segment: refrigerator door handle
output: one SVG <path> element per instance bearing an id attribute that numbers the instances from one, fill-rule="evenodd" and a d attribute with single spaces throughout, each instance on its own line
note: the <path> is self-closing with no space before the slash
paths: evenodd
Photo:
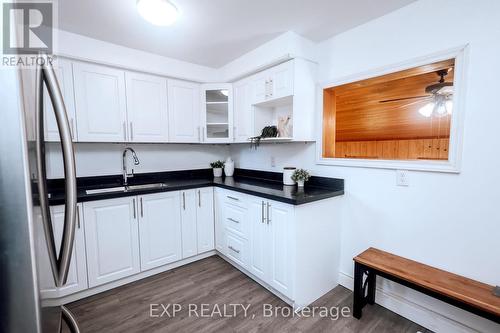
<path id="1" fill-rule="evenodd" d="M 61 246 L 57 260 L 57 271 L 56 286 L 63 286 L 66 282 L 70 266 L 76 227 L 77 193 L 76 174 L 76 170 L 71 130 L 62 94 L 54 71 L 47 56 L 43 55 L 43 61 L 41 73 L 37 74 L 37 131 L 37 166 L 41 166 L 38 171 L 38 179 L 40 199 L 40 204 L 42 208 L 42 217 L 44 224 L 45 235 L 49 234 L 49 255 L 51 262 L 56 255 L 49 209 L 46 184 L 45 149 L 43 126 L 43 82 L 46 85 L 53 107 L 61 141 L 65 179 L 65 212 L 63 232 Z"/>
<path id="2" fill-rule="evenodd" d="M 70 330 L 71 333 L 80 333 L 80 329 L 79 328 L 76 320 L 73 315 L 67 307 L 63 305 L 62 307 L 61 305 L 61 314 L 62 318 L 67 325 Z M 60 327 L 60 332 L 62 332 L 62 327 Z M 61 323 L 62 325 L 62 320 Z"/>

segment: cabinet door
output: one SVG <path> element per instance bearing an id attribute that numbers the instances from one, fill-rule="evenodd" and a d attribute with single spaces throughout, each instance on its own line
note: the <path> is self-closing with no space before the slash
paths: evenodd
<path id="1" fill-rule="evenodd" d="M 56 298 L 68 295 L 88 288 L 85 245 L 83 226 L 83 217 L 81 213 L 81 204 L 77 206 L 78 212 L 77 228 L 75 232 L 75 237 L 74 244 L 68 276 L 66 284 L 60 288 L 56 288 L 50 265 L 46 242 L 40 213 L 36 215 L 35 224 L 35 233 L 37 257 L 37 263 L 40 292 L 43 299 Z M 64 225 L 64 206 L 53 206 L 50 210 L 56 248 L 59 253 Z"/>
<path id="2" fill-rule="evenodd" d="M 202 86 L 202 96 L 203 104 L 201 118 L 202 124 L 203 142 L 212 143 L 226 143 L 233 142 L 233 92 L 231 84 L 206 84 Z"/>
<path id="3" fill-rule="evenodd" d="M 139 243 L 137 216 L 136 197 L 125 197 L 115 199 L 86 202 L 84 203 L 85 233 L 89 286 L 93 287 L 135 274 L 140 272 Z"/>
<path id="4" fill-rule="evenodd" d="M 53 65 L 54 70 L 63 96 L 72 136 L 74 142 L 78 141 L 77 140 L 76 121 L 74 95 L 73 74 L 71 62 L 69 60 L 58 58 Z M 44 113 L 45 137 L 46 141 L 60 141 L 59 133 L 52 104 L 48 93 L 44 84 Z"/>
<path id="5" fill-rule="evenodd" d="M 254 123 L 253 121 L 254 117 L 252 101 L 253 90 L 251 82 L 247 80 L 238 82 L 234 86 L 234 109 L 233 113 L 234 125 L 234 142 L 247 142 L 250 137 L 254 136 Z"/>
<path id="6" fill-rule="evenodd" d="M 167 97 L 167 80 L 163 78 L 154 76 L 130 72 L 126 72 L 126 79 L 127 112 L 129 125 L 129 141 L 134 142 L 168 142 L 168 120 Z"/>
<path id="7" fill-rule="evenodd" d="M 272 201 L 267 201 L 268 207 L 266 207 L 267 215 L 267 222 L 269 225 L 269 230 L 271 239 L 269 242 L 271 248 L 268 254 L 270 261 L 270 274 L 268 282 L 273 287 L 284 295 L 291 297 L 292 289 L 290 276 L 292 276 L 291 267 L 291 254 L 290 249 L 291 245 L 291 227 L 294 217 L 294 211 L 292 206 Z"/>
<path id="8" fill-rule="evenodd" d="M 181 229 L 180 203 L 179 192 L 168 192 L 141 196 L 139 198 L 139 225 L 140 245 L 141 267 L 142 271 L 180 260 L 182 256 Z"/>
<path id="9" fill-rule="evenodd" d="M 192 257 L 198 253 L 197 244 L 197 223 L 196 219 L 197 215 L 196 208 L 196 194 L 195 190 L 188 190 L 184 191 L 181 191 L 181 214 L 182 236 L 182 258 Z"/>
<path id="10" fill-rule="evenodd" d="M 270 69 L 271 75 L 270 83 L 272 86 L 272 92 L 269 97 L 269 99 L 274 99 L 293 95 L 293 61 L 289 61 Z"/>
<path id="11" fill-rule="evenodd" d="M 268 76 L 269 73 L 266 71 L 264 72 L 259 74 L 254 77 L 252 81 L 253 91 L 253 99 L 252 103 L 255 104 L 266 101 L 268 94 L 269 94 L 268 89 L 269 85 L 268 84 L 269 81 Z"/>
<path id="12" fill-rule="evenodd" d="M 269 227 L 265 218 L 267 201 L 257 197 L 252 197 L 249 206 L 250 234 L 250 249 L 249 268 L 252 273 L 264 281 L 267 281 L 269 273 L 269 260 L 270 256 L 269 251 L 271 249 L 270 242 L 271 240 Z"/>
<path id="13" fill-rule="evenodd" d="M 88 142 L 122 142 L 127 141 L 126 119 L 126 105 L 125 90 L 124 71 L 112 68 L 102 66 L 80 63 L 73 63 L 77 125 L 79 137 L 79 141 Z"/>
<path id="14" fill-rule="evenodd" d="M 215 205 L 214 203 L 215 211 L 215 246 L 216 250 L 224 254 L 226 253 L 226 239 L 224 215 L 224 208 L 225 193 L 219 188 L 214 189 L 214 195 Z"/>
<path id="15" fill-rule="evenodd" d="M 171 142 L 201 142 L 200 114 L 201 103 L 200 94 L 200 85 L 184 81 L 174 80 L 168 80 L 168 103 L 169 125 L 169 138 Z"/>
<path id="16" fill-rule="evenodd" d="M 197 205 L 196 209 L 197 215 L 196 219 L 197 223 L 197 241 L 198 253 L 206 252 L 214 249 L 214 205 L 213 188 L 207 186 L 207 188 L 196 189 L 197 201 Z"/>

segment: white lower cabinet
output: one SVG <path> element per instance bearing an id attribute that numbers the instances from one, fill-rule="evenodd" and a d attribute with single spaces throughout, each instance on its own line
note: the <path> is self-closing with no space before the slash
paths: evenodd
<path id="1" fill-rule="evenodd" d="M 182 258 L 181 226 L 180 203 L 179 192 L 169 192 L 139 196 L 138 198 L 140 248 L 141 266 L 142 271 L 150 269 L 177 261 Z"/>
<path id="2" fill-rule="evenodd" d="M 187 258 L 195 255 L 198 253 L 197 240 L 197 232 L 196 209 L 196 194 L 195 190 L 186 190 L 181 192 L 181 214 L 182 236 L 182 258 Z"/>
<path id="3" fill-rule="evenodd" d="M 214 204 L 213 187 L 207 187 L 205 188 L 196 189 L 197 201 L 196 211 L 197 231 L 197 241 L 198 253 L 203 253 L 214 249 Z"/>
<path id="4" fill-rule="evenodd" d="M 135 274 L 140 272 L 139 237 L 136 197 L 125 197 L 106 200 L 87 202 L 83 204 L 84 209 L 85 233 L 89 287 L 93 287 Z"/>
<path id="5" fill-rule="evenodd" d="M 268 288 L 288 303 L 296 307 L 305 307 L 338 285 L 339 245 L 340 224 L 335 218 L 340 200 L 336 198 L 327 199 L 301 205 L 292 205 L 251 195 L 244 195 L 233 191 L 217 188 L 215 192 L 216 203 L 216 249 L 237 268 Z"/>
<path id="6" fill-rule="evenodd" d="M 83 224 L 81 220 L 81 205 L 78 205 L 77 228 L 75 232 L 75 239 L 67 281 L 63 287 L 56 288 L 53 275 L 50 269 L 50 264 L 41 216 L 41 213 L 37 213 L 34 224 L 36 239 L 35 238 L 36 245 L 38 273 L 40 291 L 42 299 L 56 298 L 65 296 L 88 288 L 85 247 Z M 64 223 L 64 206 L 52 206 L 50 210 L 56 248 L 58 256 L 62 238 Z"/>

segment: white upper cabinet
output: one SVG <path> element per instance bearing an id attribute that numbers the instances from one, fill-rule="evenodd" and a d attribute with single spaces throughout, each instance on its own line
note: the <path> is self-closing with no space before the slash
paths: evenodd
<path id="1" fill-rule="evenodd" d="M 67 281 L 63 287 L 56 288 L 52 272 L 50 269 L 50 264 L 44 232 L 40 214 L 36 215 L 35 231 L 36 239 L 35 238 L 37 255 L 38 275 L 41 294 L 43 299 L 62 297 L 88 288 L 85 245 L 82 216 L 81 211 L 80 203 L 77 208 L 78 212 L 77 228 L 75 234 L 74 244 Z M 59 251 L 62 239 L 64 224 L 64 206 L 52 206 L 50 210 L 56 248 Z"/>
<path id="2" fill-rule="evenodd" d="M 270 69 L 270 77 L 269 81 L 272 88 L 270 89 L 268 99 L 276 99 L 284 97 L 294 95 L 294 61 L 288 61 L 288 62 L 281 64 Z"/>
<path id="3" fill-rule="evenodd" d="M 93 287 L 126 277 L 140 272 L 139 238 L 138 231 L 137 204 L 135 196 L 113 199 L 87 202 L 83 204 L 84 209 L 85 233 L 89 287 Z"/>
<path id="4" fill-rule="evenodd" d="M 79 141 L 86 142 L 123 142 L 127 141 L 127 122 L 125 88 L 125 78 L 124 71 L 108 67 L 90 64 L 74 62 L 73 67 L 75 96 L 77 119 L 78 137 Z"/>
<path id="5" fill-rule="evenodd" d="M 181 192 L 181 213 L 182 235 L 182 259 L 196 255 L 198 252 L 197 243 L 198 245 L 197 232 L 197 220 L 196 197 L 195 190 L 186 190 Z"/>
<path id="6" fill-rule="evenodd" d="M 203 142 L 212 143 L 226 143 L 233 142 L 233 92 L 231 84 L 206 84 L 202 86 L 202 138 Z"/>
<path id="7" fill-rule="evenodd" d="M 171 142 L 181 142 L 192 143 L 201 142 L 200 113 L 200 84 L 177 80 L 168 80 L 168 102 L 169 124 L 169 137 Z"/>
<path id="8" fill-rule="evenodd" d="M 131 72 L 126 72 L 125 76 L 126 80 L 127 113 L 128 117 L 128 138 L 130 142 L 168 142 L 168 117 L 167 94 L 167 80 L 164 78 Z"/>
<path id="9" fill-rule="evenodd" d="M 253 100 L 253 86 L 251 80 L 245 79 L 234 84 L 234 109 L 233 113 L 234 125 L 234 142 L 243 143 L 247 142 L 250 137 L 254 136 L 254 128 L 253 119 L 254 115 L 252 102 Z"/>
<path id="10" fill-rule="evenodd" d="M 70 61 L 59 57 L 53 64 L 54 71 L 64 100 L 65 105 L 73 141 L 77 142 L 76 120 L 74 94 L 73 77 L 72 65 Z M 45 141 L 60 141 L 58 128 L 50 97 L 44 84 L 44 96 L 43 94 L 44 113 Z"/>
<path id="11" fill-rule="evenodd" d="M 253 103 L 257 104 L 293 95 L 294 93 L 294 61 L 289 61 L 271 68 L 255 75 L 252 80 L 253 82 L 254 94 Z"/>
<path id="12" fill-rule="evenodd" d="M 170 192 L 146 195 L 138 197 L 139 203 L 139 228 L 140 242 L 141 270 L 143 271 L 180 260 L 182 257 L 181 224 L 179 192 Z"/>
<path id="13" fill-rule="evenodd" d="M 197 227 L 197 237 L 198 253 L 206 252 L 214 249 L 214 204 L 213 187 L 207 187 L 205 188 L 196 189 L 197 201 L 196 213 Z"/>

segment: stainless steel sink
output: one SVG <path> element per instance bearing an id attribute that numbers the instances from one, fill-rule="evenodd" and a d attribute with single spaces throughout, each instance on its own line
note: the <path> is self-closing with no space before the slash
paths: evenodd
<path id="1" fill-rule="evenodd" d="M 131 185 L 126 187 L 125 191 L 149 189 L 159 189 L 167 187 L 167 185 L 163 183 L 156 183 L 152 184 L 136 185 Z"/>
<path id="2" fill-rule="evenodd" d="M 168 186 L 167 184 L 163 183 L 152 183 L 154 184 L 133 185 L 107 188 L 97 189 L 86 190 L 86 194 L 98 194 L 102 193 L 123 192 L 138 190 L 157 189 L 159 189 L 164 188 Z"/>

